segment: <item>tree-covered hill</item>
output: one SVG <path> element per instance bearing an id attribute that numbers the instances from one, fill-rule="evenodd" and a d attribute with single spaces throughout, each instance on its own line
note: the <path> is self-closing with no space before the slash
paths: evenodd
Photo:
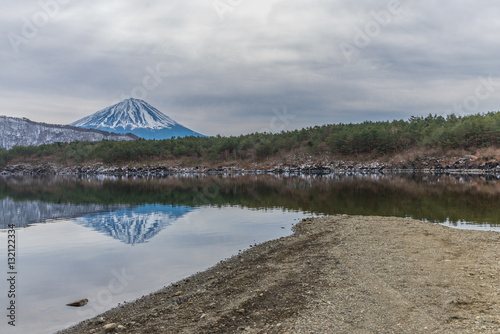
<path id="1" fill-rule="evenodd" d="M 158 141 L 140 140 L 128 142 L 116 142 L 112 141 L 59 143 L 34 147 L 24 147 L 16 146 L 9 150 L 0 150 L 0 165 L 23 162 L 51 161 L 68 164 L 73 163 L 99 162 L 119 164 L 134 162 L 166 161 L 180 159 L 194 163 L 212 162 L 217 163 L 236 161 L 257 162 L 290 153 L 306 153 L 310 155 L 353 156 L 361 154 L 368 154 L 374 158 L 403 152 L 414 149 L 440 149 L 444 151 L 455 149 L 468 149 L 500 146 L 500 112 L 488 112 L 490 113 L 465 116 L 450 115 L 446 117 L 434 115 L 423 117 L 412 117 L 408 120 L 399 120 L 380 122 L 365 122 L 358 124 L 337 124 L 317 126 L 274 134 L 270 133 L 255 133 L 246 135 L 226 137 L 188 137 Z"/>

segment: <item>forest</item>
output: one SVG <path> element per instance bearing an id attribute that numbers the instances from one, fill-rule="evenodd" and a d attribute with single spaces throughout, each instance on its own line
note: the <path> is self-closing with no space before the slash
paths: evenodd
<path id="1" fill-rule="evenodd" d="M 211 137 L 187 137 L 164 140 L 140 140 L 125 142 L 110 141 L 59 143 L 34 147 L 16 146 L 9 150 L 0 149 L 0 165 L 23 161 L 47 161 L 72 163 L 99 162 L 117 164 L 131 162 L 146 162 L 184 158 L 193 163 L 239 161 L 262 161 L 281 154 L 296 153 L 305 153 L 313 155 L 351 156 L 361 154 L 369 154 L 374 157 L 394 154 L 417 148 L 450 150 L 492 147 L 500 146 L 500 111 L 464 116 L 452 114 L 445 117 L 438 115 L 411 117 L 407 120 L 381 121 L 376 122 L 368 121 L 356 124 L 331 124 L 278 133 L 254 133 L 245 135 L 224 137 L 219 135 Z"/>

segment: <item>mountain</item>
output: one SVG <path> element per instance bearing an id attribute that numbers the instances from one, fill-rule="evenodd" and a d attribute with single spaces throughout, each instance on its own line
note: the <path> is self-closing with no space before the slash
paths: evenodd
<path id="1" fill-rule="evenodd" d="M 38 146 L 44 144 L 49 144 L 59 142 L 88 141 L 115 140 L 121 141 L 128 140 L 134 140 L 139 137 L 130 134 L 124 135 L 97 130 L 85 129 L 64 125 L 58 125 L 34 122 L 26 118 L 17 118 L 4 116 L 0 116 L 0 148 L 9 149 L 16 145 L 21 146 Z"/>
<path id="2" fill-rule="evenodd" d="M 169 139 L 173 137 L 198 136 L 204 136 L 183 126 L 164 114 L 154 107 L 142 100 L 138 99 L 130 98 L 90 115 L 70 124 L 70 125 L 88 129 L 97 129 L 117 133 L 131 133 L 145 139 Z"/>

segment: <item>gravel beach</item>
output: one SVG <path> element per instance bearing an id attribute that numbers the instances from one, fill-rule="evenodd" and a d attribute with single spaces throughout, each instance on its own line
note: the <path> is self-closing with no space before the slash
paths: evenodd
<path id="1" fill-rule="evenodd" d="M 387 217 L 339 216 L 304 219 L 294 227 L 294 235 L 258 245 L 195 275 L 135 301 L 122 305 L 99 316 L 81 323 L 60 333 L 251 333 L 500 333 L 500 233 L 458 230 L 416 220 Z"/>

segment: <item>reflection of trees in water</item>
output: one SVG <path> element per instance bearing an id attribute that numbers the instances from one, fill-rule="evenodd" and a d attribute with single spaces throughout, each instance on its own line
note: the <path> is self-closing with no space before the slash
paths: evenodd
<path id="1" fill-rule="evenodd" d="M 237 205 L 252 208 L 282 208 L 328 214 L 349 214 L 411 217 L 433 221 L 466 221 L 496 224 L 500 223 L 500 181 L 494 176 L 438 176 L 429 174 L 361 175 L 334 174 L 325 176 L 286 176 L 268 175 L 212 176 L 206 175 L 174 176 L 159 178 L 142 177 L 126 178 L 102 177 L 98 178 L 86 177 L 82 178 L 66 177 L 6 178 L 0 179 L 0 195 L 22 200 L 36 200 L 60 203 L 67 202 L 76 204 L 97 203 L 104 205 L 118 204 L 137 205 L 151 203 L 189 206 L 212 205 L 216 206 Z"/>

